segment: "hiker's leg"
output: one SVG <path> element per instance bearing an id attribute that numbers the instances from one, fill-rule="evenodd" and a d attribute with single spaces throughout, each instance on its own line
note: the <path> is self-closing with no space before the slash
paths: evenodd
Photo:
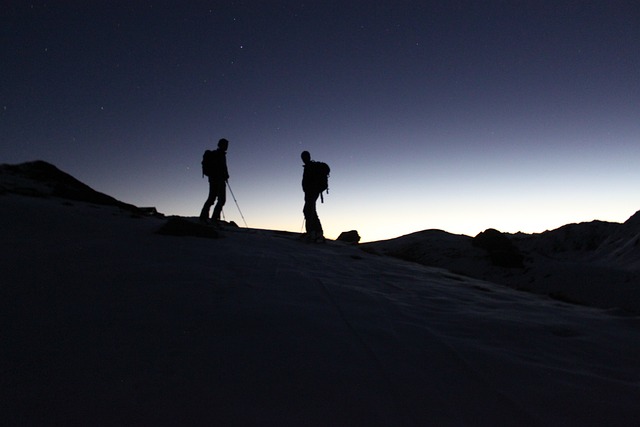
<path id="1" fill-rule="evenodd" d="M 322 228 L 317 214 L 316 207 L 316 202 L 319 196 L 319 193 L 305 193 L 305 204 L 303 210 L 306 225 L 306 229 L 307 233 L 316 232 L 322 234 Z"/>
<path id="2" fill-rule="evenodd" d="M 226 185 L 225 181 L 215 183 L 215 187 L 217 202 L 213 212 L 212 218 L 216 220 L 220 220 L 221 211 L 223 207 L 226 202 Z"/>
<path id="3" fill-rule="evenodd" d="M 214 202 L 216 197 L 213 183 L 209 180 L 209 192 L 208 197 L 204 204 L 200 214 L 200 219 L 209 219 L 209 213 L 210 209 Z"/>

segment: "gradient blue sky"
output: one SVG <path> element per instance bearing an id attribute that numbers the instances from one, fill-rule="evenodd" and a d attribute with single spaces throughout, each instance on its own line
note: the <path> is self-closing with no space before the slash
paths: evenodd
<path id="1" fill-rule="evenodd" d="M 342 231 L 357 229 L 366 242 L 433 228 L 472 236 L 490 227 L 509 232 L 539 232 L 569 223 L 596 219 L 623 222 L 640 208 L 640 7 L 636 1 L 273 1 L 8 1 L 1 6 L 0 163 L 16 163 L 39 159 L 49 161 L 97 190 L 138 206 L 155 206 L 165 214 L 197 216 L 208 190 L 200 168 L 201 153 L 223 137 L 229 139 L 230 184 L 249 227 L 302 230 L 301 150 L 331 165 L 330 194 L 317 207 L 327 235 L 334 238 Z M 225 218 L 243 224 L 231 196 L 225 208 Z"/>

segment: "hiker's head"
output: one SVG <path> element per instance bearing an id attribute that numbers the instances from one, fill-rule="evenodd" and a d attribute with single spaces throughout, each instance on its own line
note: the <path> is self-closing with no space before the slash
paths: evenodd
<path id="1" fill-rule="evenodd" d="M 228 145 L 229 141 L 223 138 L 219 140 L 218 144 L 218 148 L 223 149 L 221 150 L 226 151 L 228 147 Z"/>
<path id="2" fill-rule="evenodd" d="M 304 164 L 306 164 L 310 162 L 311 161 L 311 157 L 309 152 L 307 151 L 303 151 L 301 154 L 301 158 Z"/>

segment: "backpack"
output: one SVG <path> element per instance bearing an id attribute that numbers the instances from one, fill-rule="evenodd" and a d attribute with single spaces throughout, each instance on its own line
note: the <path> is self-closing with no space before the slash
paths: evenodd
<path id="1" fill-rule="evenodd" d="M 313 188 L 320 193 L 321 202 L 323 202 L 322 192 L 327 191 L 327 195 L 329 193 L 328 188 L 328 179 L 330 175 L 330 167 L 325 162 L 314 161 L 310 163 L 311 168 L 310 172 L 311 182 L 312 189 Z"/>
<path id="2" fill-rule="evenodd" d="M 214 173 L 215 161 L 215 152 L 212 150 L 206 150 L 203 155 L 202 164 L 202 172 L 203 176 L 210 176 Z"/>

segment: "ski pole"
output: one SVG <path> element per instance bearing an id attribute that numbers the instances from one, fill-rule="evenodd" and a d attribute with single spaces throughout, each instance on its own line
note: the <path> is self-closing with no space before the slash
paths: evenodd
<path id="1" fill-rule="evenodd" d="M 239 206 L 234 194 L 227 180 L 226 183 L 226 184 L 238 209 L 238 210 L 246 228 L 248 228 L 247 222 L 246 221 Z"/>

